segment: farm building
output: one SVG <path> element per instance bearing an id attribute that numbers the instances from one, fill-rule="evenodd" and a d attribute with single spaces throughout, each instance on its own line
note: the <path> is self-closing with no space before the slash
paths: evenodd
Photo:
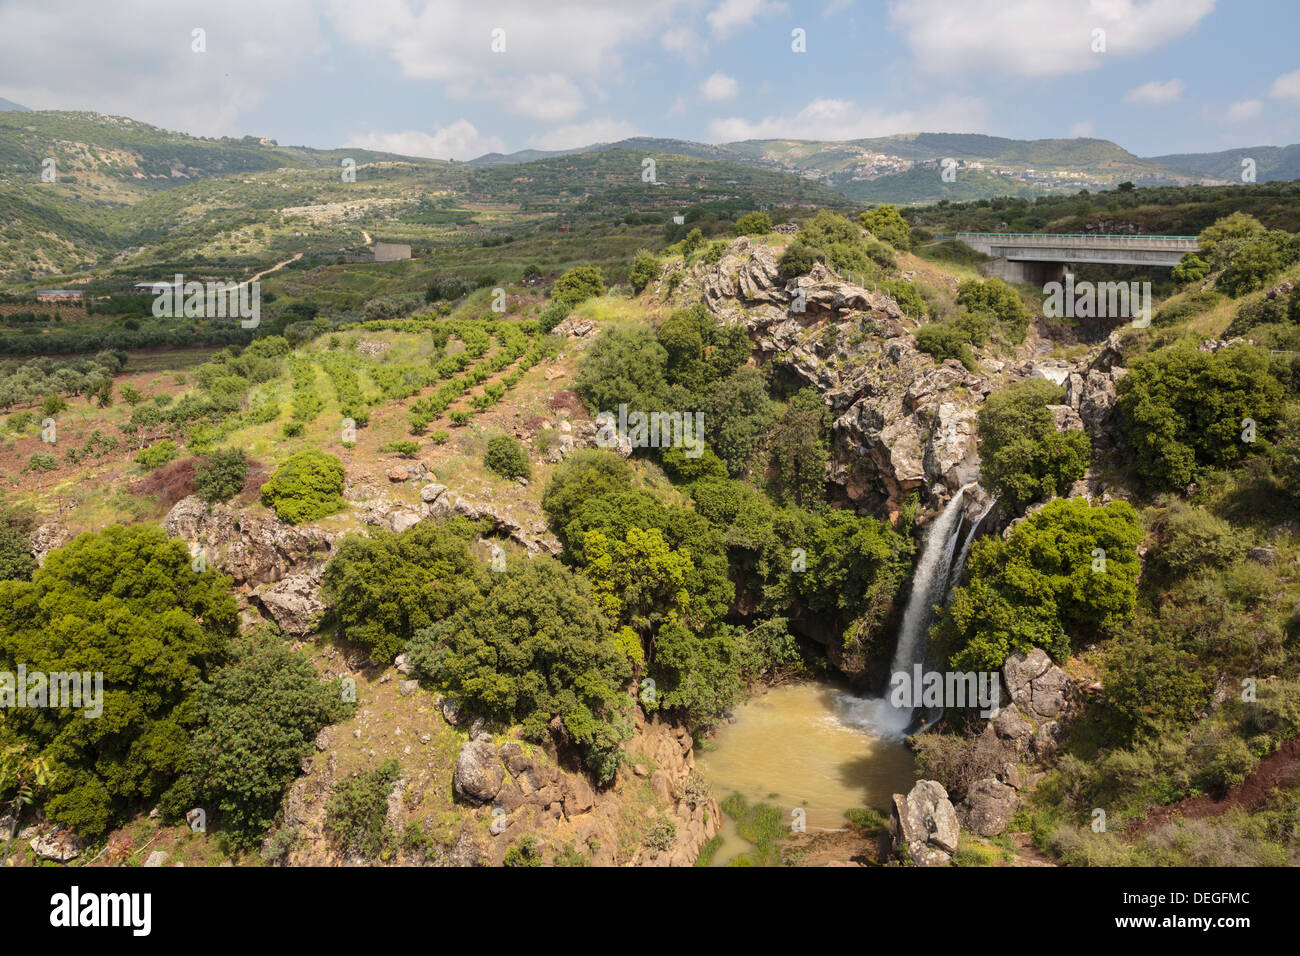
<path id="1" fill-rule="evenodd" d="M 38 302 L 81 302 L 84 296 L 82 291 L 78 290 L 38 290 L 36 293 L 36 298 Z"/>
<path id="2" fill-rule="evenodd" d="M 375 242 L 372 247 L 374 261 L 381 262 L 410 259 L 412 255 L 411 246 L 407 244 Z"/>

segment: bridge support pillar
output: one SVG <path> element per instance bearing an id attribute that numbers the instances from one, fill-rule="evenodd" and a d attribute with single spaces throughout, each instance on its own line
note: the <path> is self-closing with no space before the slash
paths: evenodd
<path id="1" fill-rule="evenodd" d="M 987 276 L 1000 278 L 1008 282 L 1041 285 L 1054 281 L 1062 281 L 1068 269 L 1066 264 L 1061 262 L 1023 261 L 998 258 L 981 265 L 981 271 Z"/>

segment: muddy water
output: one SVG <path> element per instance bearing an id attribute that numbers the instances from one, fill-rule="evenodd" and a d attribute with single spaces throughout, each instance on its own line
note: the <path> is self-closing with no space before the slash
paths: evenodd
<path id="1" fill-rule="evenodd" d="M 737 792 L 750 801 L 778 806 L 787 822 L 794 807 L 804 808 L 808 832 L 845 826 L 844 810 L 869 806 L 887 814 L 891 793 L 909 791 L 915 779 L 913 758 L 899 735 L 897 714 L 883 702 L 858 697 L 829 684 L 807 683 L 776 688 L 751 700 L 737 711 L 735 723 L 727 725 L 712 740 L 713 748 L 697 754 L 697 767 L 719 799 Z M 728 820 L 714 864 L 722 864 L 749 848 Z"/>

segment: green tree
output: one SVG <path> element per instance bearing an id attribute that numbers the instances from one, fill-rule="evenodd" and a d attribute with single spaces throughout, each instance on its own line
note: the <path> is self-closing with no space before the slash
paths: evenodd
<path id="1" fill-rule="evenodd" d="M 140 807 L 148 807 L 173 785 L 184 765 L 192 714 L 192 688 L 220 661 L 237 628 L 237 610 L 228 578 L 212 570 L 194 571 L 186 544 L 170 538 L 157 526 L 139 524 L 83 534 L 50 555 L 29 581 L 0 581 L 0 669 L 14 673 L 21 662 L 30 673 L 102 673 L 102 715 L 87 716 L 97 708 L 18 707 L 8 711 L 0 730 L 0 743 L 28 745 L 32 754 L 47 759 L 54 777 L 43 812 L 86 837 L 99 836 Z"/>
<path id="2" fill-rule="evenodd" d="M 195 797 L 218 810 L 220 826 L 236 846 L 253 846 L 260 842 L 272 825 L 285 789 L 299 775 L 301 760 L 311 752 L 314 738 L 323 727 L 343 719 L 350 708 L 344 701 L 339 681 L 321 683 L 307 658 L 273 636 L 261 634 L 237 644 L 233 659 L 198 689 L 193 703 L 198 725 L 192 737 L 189 782 Z"/>
<path id="3" fill-rule="evenodd" d="M 619 404 L 626 404 L 630 410 L 650 411 L 666 408 L 666 380 L 667 352 L 649 329 L 643 326 L 605 329 L 589 349 L 579 368 L 575 388 L 593 412 L 607 411 L 616 414 Z"/>
<path id="4" fill-rule="evenodd" d="M 331 602 L 341 637 L 366 647 L 375 663 L 390 664 L 415 631 L 449 615 L 474 590 L 484 570 L 468 551 L 477 529 L 465 519 L 458 518 L 446 523 L 421 522 L 398 534 L 378 528 L 368 536 L 350 535 L 344 538 L 323 572 L 322 595 Z"/>
<path id="5" fill-rule="evenodd" d="M 735 228 L 737 236 L 758 235 L 766 235 L 772 231 L 772 224 L 768 215 L 764 212 L 752 212 L 742 216 L 736 221 Z"/>
<path id="6" fill-rule="evenodd" d="M 1061 401 L 1061 389 L 1046 380 L 1026 380 L 989 396 L 979 411 L 979 449 L 981 461 L 981 482 L 1014 513 L 1019 513 L 1026 505 L 1044 498 L 1065 494 L 1073 483 L 1083 476 L 1091 458 L 1091 444 L 1086 433 L 1078 430 L 1058 431 L 1048 405 Z"/>
<path id="7" fill-rule="evenodd" d="M 210 503 L 228 500 L 242 491 L 249 467 L 248 461 L 242 449 L 232 448 L 212 452 L 201 458 L 195 468 L 195 488 L 198 495 Z"/>
<path id="8" fill-rule="evenodd" d="M 954 670 L 990 670 L 1000 668 L 1012 651 L 1041 647 L 1059 662 L 1068 655 L 1071 637 L 1110 631 L 1129 618 L 1136 604 L 1140 559 L 1135 551 L 1143 536 L 1136 514 L 1129 504 L 1120 501 L 1093 507 L 1085 499 L 1055 499 L 1014 528 L 1009 538 L 987 537 L 974 543 L 967 566 L 967 583 L 955 590 L 941 626 Z"/>
<path id="9" fill-rule="evenodd" d="M 519 442 L 509 435 L 498 435 L 489 440 L 485 453 L 484 464 L 491 471 L 507 479 L 523 478 L 527 479 L 531 477 L 531 467 L 527 452 Z"/>
<path id="10" fill-rule="evenodd" d="M 1117 406 L 1126 435 L 1133 450 L 1132 467 L 1148 490 L 1181 490 L 1205 468 L 1230 466 L 1253 451 L 1252 439 L 1267 437 L 1275 420 L 1282 397 L 1282 388 L 1270 373 L 1267 353 L 1251 345 L 1237 345 L 1206 353 L 1185 342 L 1138 357 L 1117 385 Z"/>
<path id="11" fill-rule="evenodd" d="M 629 270 L 629 280 L 635 293 L 639 294 L 659 275 L 659 262 L 657 257 L 645 250 L 639 250 L 636 255 Z"/>
<path id="12" fill-rule="evenodd" d="M 545 557 L 512 563 L 505 572 L 493 573 L 480 593 L 471 594 L 446 618 L 419 630 L 410 642 L 414 670 L 450 694 L 469 711 L 505 724 L 522 723 L 529 739 L 542 740 L 552 719 L 558 716 L 583 753 L 585 762 L 602 783 L 612 779 L 620 761 L 619 742 L 631 734 L 624 712 L 627 700 L 621 689 L 632 673 L 631 661 L 596 604 L 589 582 L 553 560 Z"/>
<path id="13" fill-rule="evenodd" d="M 825 488 L 826 474 L 830 453 L 827 437 L 831 414 L 816 389 L 806 388 L 794 393 L 775 422 L 767 447 L 770 462 L 769 469 L 774 496 L 781 503 L 807 507 L 823 500 Z"/>
<path id="14" fill-rule="evenodd" d="M 274 510 L 280 519 L 291 524 L 298 524 L 319 519 L 342 510 L 346 506 L 342 496 L 344 481 L 343 466 L 337 457 L 311 448 L 293 455 L 278 467 L 269 481 L 263 484 L 260 490 L 262 504 Z"/>
<path id="15" fill-rule="evenodd" d="M 552 299 L 562 302 L 571 307 L 589 298 L 603 295 L 605 291 L 604 279 L 600 268 L 595 266 L 579 266 L 567 271 L 557 279 L 551 291 Z"/>
<path id="16" fill-rule="evenodd" d="M 709 437 L 709 445 L 726 464 L 730 473 L 735 476 L 747 475 L 762 464 L 762 451 L 780 411 L 779 406 L 768 396 L 766 376 L 753 366 L 741 366 L 715 386 L 705 400 L 705 429 Z"/>
<path id="17" fill-rule="evenodd" d="M 861 213 L 858 218 L 860 224 L 878 238 L 888 243 L 901 251 L 908 251 L 911 247 L 911 227 L 893 205 L 883 205 L 874 209 Z"/>

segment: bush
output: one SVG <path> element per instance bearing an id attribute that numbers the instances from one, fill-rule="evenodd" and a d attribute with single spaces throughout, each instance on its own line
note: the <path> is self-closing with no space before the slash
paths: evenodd
<path id="1" fill-rule="evenodd" d="M 163 440 L 154 443 L 141 449 L 133 460 L 147 471 L 152 471 L 174 460 L 179 452 L 179 448 L 173 441 Z"/>
<path id="2" fill-rule="evenodd" d="M 566 272 L 557 279 L 551 291 L 551 298 L 572 307 L 589 298 L 603 295 L 605 291 L 603 276 L 599 267 L 591 266 L 579 266 Z"/>
<path id="3" fill-rule="evenodd" d="M 966 585 L 955 590 L 943 621 L 943 638 L 951 652 L 951 664 L 955 670 L 998 670 L 1012 651 L 1041 647 L 1059 662 L 1068 656 L 1071 634 L 1090 635 L 1111 630 L 1128 619 L 1136 605 L 1140 561 L 1135 550 L 1143 537 L 1134 510 L 1124 501 L 1093 507 L 1085 499 L 1055 499 L 1013 529 L 1010 538 L 985 537 L 971 548 Z"/>
<path id="4" fill-rule="evenodd" d="M 507 724 L 521 723 L 530 739 L 545 739 L 549 722 L 557 715 L 601 784 L 613 778 L 621 757 L 619 742 L 631 733 L 622 711 L 627 699 L 620 690 L 632 673 L 630 661 L 595 602 L 592 588 L 585 579 L 548 557 L 512 562 L 507 571 L 490 574 L 480 596 L 459 603 L 451 614 L 418 631 L 409 644 L 415 671 L 449 692 L 470 712 Z"/>
<path id="5" fill-rule="evenodd" d="M 484 460 L 485 466 L 491 471 L 506 479 L 531 478 L 531 468 L 527 452 L 519 442 L 507 435 L 497 435 L 488 442 Z"/>
<path id="6" fill-rule="evenodd" d="M 753 212 L 742 216 L 736 221 L 735 228 L 737 236 L 766 235 L 772 231 L 772 223 L 766 212 Z"/>
<path id="7" fill-rule="evenodd" d="M 634 292 L 640 294 L 646 287 L 659 274 L 659 261 L 653 254 L 644 250 L 637 252 L 629 271 L 629 279 Z"/>
<path id="8" fill-rule="evenodd" d="M 29 580 L 37 566 L 31 552 L 31 543 L 23 532 L 7 522 L 0 522 L 0 581 L 15 580 Z"/>
<path id="9" fill-rule="evenodd" d="M 1201 508 L 1179 504 L 1175 506 L 1157 526 L 1163 538 L 1158 554 L 1161 563 L 1175 574 L 1182 575 L 1209 568 L 1222 567 L 1235 561 L 1245 553 L 1249 545 L 1246 536 L 1226 521 Z"/>
<path id="10" fill-rule="evenodd" d="M 319 519 L 342 510 L 345 506 L 342 496 L 344 484 L 344 470 L 338 457 L 316 450 L 307 450 L 293 455 L 278 467 L 269 481 L 260 487 L 262 505 L 274 510 L 279 518 L 291 524 L 298 524 Z"/>
<path id="11" fill-rule="evenodd" d="M 1210 354 L 1186 342 L 1144 355 L 1131 362 L 1129 371 L 1117 384 L 1117 408 L 1133 451 L 1132 468 L 1149 491 L 1181 490 L 1207 468 L 1231 466 L 1251 452 L 1253 445 L 1245 437 L 1268 437 L 1282 397 L 1281 387 L 1270 373 L 1267 353 L 1250 345 L 1234 345 Z M 1253 434 L 1248 431 L 1248 418 L 1254 425 Z"/>
<path id="12" fill-rule="evenodd" d="M 303 422 L 299 421 L 291 421 L 283 424 L 282 429 L 282 435 L 287 438 L 301 437 L 305 431 L 305 426 Z"/>
<path id="13" fill-rule="evenodd" d="M 102 714 L 88 720 L 84 709 L 45 707 L 5 709 L 4 738 L 28 745 L 30 754 L 47 758 L 53 775 L 43 813 L 86 837 L 97 837 L 159 799 L 184 770 L 194 684 L 218 664 L 239 623 L 229 578 L 212 570 L 194 571 L 187 546 L 147 523 L 82 534 L 69 544 L 50 553 L 30 581 L 0 581 L 0 670 L 15 672 L 20 662 L 32 673 L 103 671 Z"/>
<path id="14" fill-rule="evenodd" d="M 472 594 L 482 570 L 470 554 L 469 545 L 475 536 L 475 527 L 462 517 L 443 524 L 424 521 L 398 534 L 379 528 L 367 536 L 349 535 L 342 540 L 323 573 L 322 594 L 332 603 L 341 638 L 366 647 L 375 663 L 390 664 L 416 631 L 448 616 L 462 601 L 462 593 Z"/>
<path id="15" fill-rule="evenodd" d="M 542 856 L 539 844 L 536 838 L 530 835 L 525 835 L 510 845 L 503 858 L 503 865 L 507 867 L 540 867 L 542 863 Z"/>
<path id="16" fill-rule="evenodd" d="M 248 461 L 242 449 L 227 449 L 214 452 L 200 459 L 196 466 L 194 478 L 196 493 L 206 501 L 213 503 L 228 500 L 241 492 L 249 469 Z"/>
<path id="17" fill-rule="evenodd" d="M 285 789 L 300 774 L 302 759 L 314 750 L 312 743 L 320 729 L 345 717 L 350 707 L 343 702 L 339 683 L 321 683 L 309 660 L 276 638 L 262 635 L 239 645 L 233 660 L 197 689 L 194 705 L 198 726 L 190 746 L 193 759 L 189 782 L 196 798 L 219 812 L 221 828 L 237 847 L 250 847 L 260 843 L 274 821 Z"/>
<path id="18" fill-rule="evenodd" d="M 990 312 L 1006 328 L 1008 336 L 1013 342 L 1023 341 L 1032 317 L 1016 290 L 1001 279 L 994 278 L 983 281 L 975 279 L 963 281 L 958 288 L 957 302 L 972 312 Z"/>
<path id="19" fill-rule="evenodd" d="M 969 370 L 973 372 L 978 369 L 975 356 L 970 347 L 969 335 L 955 324 L 946 322 L 932 322 L 918 328 L 915 333 L 918 349 L 932 356 L 936 362 L 941 363 L 949 359 L 957 359 Z"/>
<path id="20" fill-rule="evenodd" d="M 981 481 L 1002 500 L 1013 513 L 1018 513 L 1031 502 L 1066 493 L 1071 485 L 1084 475 L 1091 457 L 1091 443 L 1086 433 L 1078 430 L 1058 431 L 1048 405 L 1061 401 L 1061 389 L 1046 380 L 1029 380 L 1011 386 L 990 396 L 979 410 L 979 450 L 981 458 Z"/>
<path id="21" fill-rule="evenodd" d="M 396 440 L 382 445 L 380 450 L 384 452 L 396 454 L 409 459 L 414 458 L 419 450 L 419 442 L 412 440 Z"/>
<path id="22" fill-rule="evenodd" d="M 778 267 L 781 278 L 787 281 L 809 273 L 817 260 L 816 253 L 813 248 L 802 242 L 795 240 L 786 249 L 778 260 Z"/>
<path id="23" fill-rule="evenodd" d="M 901 251 L 908 251 L 911 247 L 911 228 L 894 205 L 884 205 L 860 214 L 858 218 L 859 223 L 879 239 L 890 244 Z"/>
<path id="24" fill-rule="evenodd" d="M 337 786 L 327 805 L 325 829 L 340 850 L 346 853 L 356 853 L 370 860 L 377 857 L 394 835 L 387 821 L 388 796 L 401 774 L 401 766 L 397 760 L 390 758 L 373 771 L 365 772 L 355 771 Z"/>

